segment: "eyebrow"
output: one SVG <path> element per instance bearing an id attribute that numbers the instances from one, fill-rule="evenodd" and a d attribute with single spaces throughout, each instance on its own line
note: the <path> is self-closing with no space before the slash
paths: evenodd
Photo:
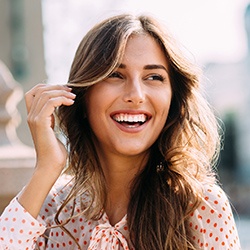
<path id="1" fill-rule="evenodd" d="M 151 64 L 153 65 L 146 65 L 145 64 L 144 69 L 148 70 L 155 69 L 162 69 L 166 71 L 167 72 L 166 66 L 165 68 L 164 66 L 160 64 L 161 65 L 155 64 Z"/>
<path id="2" fill-rule="evenodd" d="M 163 65 L 159 64 L 148 64 L 150 65 L 146 65 L 142 68 L 147 70 L 156 69 L 162 69 L 166 71 L 167 73 L 168 71 Z M 121 63 L 122 64 L 118 65 L 118 68 L 125 69 L 126 67 L 126 65 Z"/>

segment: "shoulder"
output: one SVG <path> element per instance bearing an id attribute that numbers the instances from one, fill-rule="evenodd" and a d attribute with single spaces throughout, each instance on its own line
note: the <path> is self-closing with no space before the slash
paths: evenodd
<path id="1" fill-rule="evenodd" d="M 53 186 L 51 190 L 46 199 L 46 200 L 56 204 L 58 205 L 62 204 L 67 197 L 73 185 L 73 179 L 71 176 L 67 175 L 61 175 Z"/>
<path id="2" fill-rule="evenodd" d="M 224 225 L 227 225 L 231 223 L 229 222 L 234 220 L 233 215 L 232 208 L 230 203 L 228 197 L 224 191 L 219 185 L 215 184 L 211 184 L 207 185 L 203 185 L 203 196 L 201 197 L 201 201 L 199 205 L 195 211 L 193 216 L 197 219 L 200 220 L 205 221 L 208 225 L 214 222 L 214 226 L 221 224 Z"/>
<path id="3" fill-rule="evenodd" d="M 208 208 L 214 209 L 214 212 L 226 212 L 230 211 L 231 213 L 231 208 L 228 197 L 222 188 L 217 184 L 207 184 L 203 186 L 203 195 L 201 198 L 200 210 L 205 210 L 206 208 L 210 209 Z M 213 210 L 210 210 L 211 213 L 213 213 Z"/>
<path id="4" fill-rule="evenodd" d="M 70 194 L 74 185 L 74 178 L 69 175 L 62 175 L 56 182 L 50 191 L 48 195 L 45 200 L 39 215 L 44 220 L 49 224 L 53 221 L 56 214 L 60 209 L 61 211 L 60 217 L 61 219 L 70 217 L 72 212 L 76 215 L 81 212 L 82 208 L 86 206 L 90 201 L 90 197 L 87 192 L 81 193 L 82 194 L 76 193 L 72 196 L 74 197 L 69 198 Z"/>
<path id="5" fill-rule="evenodd" d="M 68 175 L 61 175 L 63 176 L 59 177 L 55 184 L 53 186 L 45 200 L 40 212 L 40 217 L 44 220 L 49 220 L 50 217 L 55 215 L 68 196 L 73 185 L 72 177 Z"/>
<path id="6" fill-rule="evenodd" d="M 203 190 L 203 195 L 200 204 L 190 216 L 189 225 L 193 234 L 193 240 L 200 246 L 206 246 L 214 247 L 214 249 L 225 249 L 222 247 L 227 247 L 231 249 L 240 249 L 239 244 L 238 232 L 237 231 L 231 206 L 228 197 L 219 185 L 214 184 L 212 185 L 204 185 Z"/>
<path id="7" fill-rule="evenodd" d="M 69 175 L 61 175 L 53 186 L 48 196 L 49 197 L 50 197 L 56 201 L 60 203 L 61 202 L 66 198 L 70 191 L 73 185 L 73 177 Z"/>
<path id="8" fill-rule="evenodd" d="M 232 219 L 233 215 L 230 202 L 226 194 L 220 186 L 216 184 L 211 184 L 207 185 L 203 185 L 203 194 L 201 198 L 201 201 L 199 205 L 195 211 L 190 216 L 199 220 L 206 221 L 208 225 L 211 221 L 211 219 L 218 221 L 223 218 L 224 224 L 227 224 L 227 221 Z"/>

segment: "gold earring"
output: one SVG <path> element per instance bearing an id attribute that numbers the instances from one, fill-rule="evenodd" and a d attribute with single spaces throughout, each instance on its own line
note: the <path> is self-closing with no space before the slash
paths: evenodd
<path id="1" fill-rule="evenodd" d="M 161 161 L 158 165 L 157 163 L 156 169 L 157 173 L 163 172 L 165 169 L 165 164 Z"/>

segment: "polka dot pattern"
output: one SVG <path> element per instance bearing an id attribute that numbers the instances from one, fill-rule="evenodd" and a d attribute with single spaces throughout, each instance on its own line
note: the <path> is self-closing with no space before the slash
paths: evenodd
<path id="1" fill-rule="evenodd" d="M 45 228 L 54 225 L 54 216 L 57 210 L 60 206 L 70 190 L 69 185 L 64 187 L 66 181 L 61 178 L 52 189 L 41 210 L 39 217 L 35 219 L 20 205 L 16 197 L 5 210 L 0 219 L 0 249 L 9 250 L 29 250 L 36 249 L 36 245 L 43 249 L 65 249 L 69 250 L 77 249 L 76 243 L 59 227 Z M 240 245 L 237 231 L 230 205 L 226 196 L 222 190 L 217 186 L 209 186 L 205 188 L 204 197 L 201 204 L 189 218 L 189 224 L 192 234 L 192 239 L 198 249 L 214 250 L 221 249 L 230 249 L 236 250 L 240 249 Z M 83 216 L 76 216 L 65 226 L 73 235 L 82 249 L 93 250 L 101 249 L 104 250 L 125 250 L 134 249 L 129 238 L 129 234 L 127 224 L 127 215 L 114 226 L 110 225 L 108 217 L 105 213 L 99 220 L 91 220 L 87 221 Z M 89 200 L 87 195 L 80 198 L 76 201 L 75 213 L 78 215 L 81 210 L 82 202 L 86 204 Z M 69 216 L 72 208 L 72 204 L 68 204 L 65 208 L 59 219 L 63 221 Z M 48 239 L 43 236 L 44 234 L 49 237 Z"/>
<path id="2" fill-rule="evenodd" d="M 34 249 L 34 246 L 37 239 L 46 229 L 42 222 L 39 222 L 39 220 L 35 220 L 18 202 L 16 197 L 5 210 L 0 219 L 0 250 L 4 249 L 7 250 L 11 249 L 15 250 L 20 249 Z"/>
<path id="3" fill-rule="evenodd" d="M 205 187 L 203 200 L 199 207 L 190 216 L 190 220 L 189 225 L 193 233 L 192 238 L 198 249 L 216 250 L 219 249 L 232 250 L 236 250 L 241 249 L 237 231 L 235 223 L 230 204 L 227 197 L 223 191 L 219 186 L 214 185 L 210 185 Z"/>

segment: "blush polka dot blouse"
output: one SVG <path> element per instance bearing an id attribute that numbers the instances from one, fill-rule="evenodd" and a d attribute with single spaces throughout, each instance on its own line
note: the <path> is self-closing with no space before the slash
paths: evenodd
<path id="1" fill-rule="evenodd" d="M 0 219 L 0 250 L 62 249 L 69 250 L 78 249 L 77 245 L 71 237 L 63 230 L 59 227 L 52 227 L 55 225 L 54 218 L 56 212 L 62 203 L 62 201 L 67 195 L 70 188 L 62 179 L 55 184 L 46 200 L 38 218 L 34 219 L 20 204 L 17 197 L 6 207 Z M 225 194 L 219 186 L 215 185 L 205 187 L 203 200 L 199 207 L 190 215 L 189 224 L 192 234 L 192 239 L 195 244 L 197 249 L 216 250 L 237 250 L 241 249 L 235 222 L 229 202 Z M 82 216 L 73 217 L 65 227 L 74 237 L 82 249 L 91 250 L 125 250 L 134 249 L 129 238 L 126 215 L 120 222 L 113 226 L 109 222 L 108 216 L 104 213 L 102 217 L 98 220 L 87 220 Z M 69 204 L 60 215 L 59 220 L 64 221 L 69 217 L 71 211 L 72 205 Z M 75 208 L 76 214 L 80 214 L 82 201 L 87 202 L 88 197 L 86 196 L 77 201 Z"/>

